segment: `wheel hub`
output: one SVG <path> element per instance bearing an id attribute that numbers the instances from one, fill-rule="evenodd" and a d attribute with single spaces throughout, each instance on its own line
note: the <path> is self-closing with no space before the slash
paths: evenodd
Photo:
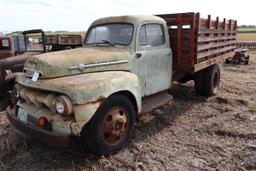
<path id="1" fill-rule="evenodd" d="M 117 144 L 121 142 L 126 136 L 129 124 L 129 122 L 128 113 L 126 109 L 122 107 L 115 107 L 111 109 L 110 109 L 103 121 L 103 123 L 101 127 L 101 136 L 104 142 L 108 145 L 112 146 Z"/>

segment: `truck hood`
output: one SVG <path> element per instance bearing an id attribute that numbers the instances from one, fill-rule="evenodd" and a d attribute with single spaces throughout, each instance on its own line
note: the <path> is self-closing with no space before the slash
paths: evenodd
<path id="1" fill-rule="evenodd" d="M 35 71 L 39 73 L 39 78 L 53 78 L 84 73 L 90 73 L 95 72 L 116 70 L 123 71 L 131 71 L 131 61 L 132 63 L 131 54 L 126 50 L 113 47 L 85 47 L 76 49 L 62 51 L 43 54 L 37 55 L 27 60 L 24 66 L 24 71 L 28 77 L 32 77 Z"/>

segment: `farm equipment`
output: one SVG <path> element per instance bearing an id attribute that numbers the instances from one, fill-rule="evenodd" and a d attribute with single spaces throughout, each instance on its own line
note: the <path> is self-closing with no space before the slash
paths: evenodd
<path id="1" fill-rule="evenodd" d="M 9 36 L 8 35 L 10 42 L 10 49 L 12 49 L 12 55 L 10 55 L 10 56 L 0 60 L 0 111 L 3 111 L 11 102 L 11 93 L 10 93 L 13 88 L 14 84 L 14 81 L 18 73 L 23 71 L 23 67 L 26 60 L 32 56 L 38 54 L 47 52 L 44 45 L 40 46 L 42 47 L 32 48 L 32 45 L 29 45 L 28 40 L 29 35 L 34 34 L 40 34 L 42 38 L 44 36 L 44 32 L 41 30 L 28 30 L 30 31 L 25 31 L 21 33 L 24 37 L 22 42 L 18 41 L 19 42 L 13 42 L 11 37 Z M 25 43 L 25 48 L 22 52 L 17 49 L 15 50 L 22 54 L 20 55 L 14 56 L 15 49 L 14 46 L 15 43 L 20 49 Z M 1 49 L 0 54 L 2 51 Z"/>
<path id="2" fill-rule="evenodd" d="M 79 47 L 82 47 L 83 43 L 83 39 L 81 35 L 71 34 L 65 35 L 56 34 L 52 35 L 46 35 L 45 38 L 45 42 L 48 47 L 49 47 L 49 51 L 55 51 L 71 49 Z"/>
<path id="3" fill-rule="evenodd" d="M 81 47 L 83 40 L 81 35 L 46 35 L 42 29 L 35 29 L 33 30 L 29 30 L 21 32 L 16 35 L 10 36 L 0 37 L 3 43 L 0 44 L 1 48 L 3 44 L 5 46 L 0 49 L 0 57 L 5 58 L 0 60 L 0 111 L 5 110 L 6 107 L 12 102 L 10 93 L 13 88 L 15 78 L 18 73 L 23 71 L 23 67 L 26 60 L 32 56 L 35 55 L 52 51 L 56 51 L 75 48 L 77 47 Z M 35 43 L 29 41 L 30 37 L 36 37 L 42 41 Z"/>
<path id="4" fill-rule="evenodd" d="M 232 57 L 227 58 L 225 62 L 227 64 L 243 64 L 247 65 L 249 64 L 249 60 L 250 56 L 249 57 L 248 49 L 244 49 L 238 48 L 240 49 L 236 49 L 235 52 L 234 56 Z"/>
<path id="5" fill-rule="evenodd" d="M 60 146 L 68 146 L 70 137 L 81 137 L 84 141 L 86 147 L 96 154 L 110 155 L 117 152 L 126 144 L 132 134 L 135 122 L 141 113 L 145 113 L 166 103 L 172 101 L 172 95 L 168 93 L 173 81 L 179 80 L 185 77 L 194 80 L 196 92 L 200 95 L 207 96 L 212 96 L 216 94 L 220 83 L 220 70 L 217 63 L 234 54 L 236 34 L 236 21 L 231 20 L 219 22 L 219 17 L 212 21 L 209 15 L 207 20 L 200 18 L 200 13 L 182 13 L 180 14 L 169 14 L 154 16 L 124 16 L 103 18 L 93 22 L 88 30 L 84 48 L 80 48 L 47 54 L 36 55 L 28 60 L 24 67 L 24 73 L 17 77 L 16 82 L 18 100 L 16 105 L 7 108 L 7 117 L 16 128 L 31 136 L 35 136 L 44 142 Z"/>
<path id="6" fill-rule="evenodd" d="M 15 52 L 12 39 L 10 36 L 4 35 L 0 35 L 0 60 L 6 58 L 11 57 L 15 55 Z"/>

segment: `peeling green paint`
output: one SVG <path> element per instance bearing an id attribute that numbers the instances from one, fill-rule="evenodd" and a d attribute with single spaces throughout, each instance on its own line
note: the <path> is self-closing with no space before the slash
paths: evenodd
<path id="1" fill-rule="evenodd" d="M 85 74 L 75 75 L 64 77 L 49 79 L 40 79 L 36 82 L 33 81 L 24 74 L 16 78 L 17 83 L 26 87 L 35 88 L 37 89 L 49 91 L 65 94 L 70 97 L 73 104 L 85 104 L 89 102 L 97 101 L 101 96 L 106 98 L 112 94 L 119 91 L 128 91 L 132 93 L 136 97 L 138 108 L 139 110 L 141 107 L 141 100 L 139 82 L 138 77 L 134 74 L 129 72 L 119 71 L 109 71 L 107 72 L 101 72 L 91 73 Z"/>

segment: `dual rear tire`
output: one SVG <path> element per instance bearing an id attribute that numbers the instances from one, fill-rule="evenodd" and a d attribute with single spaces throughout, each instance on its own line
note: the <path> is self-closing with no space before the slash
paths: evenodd
<path id="1" fill-rule="evenodd" d="M 198 94 L 203 96 L 207 96 L 207 97 L 216 95 L 217 93 L 220 82 L 220 69 L 218 65 L 216 64 L 207 68 L 196 73 L 195 76 L 194 80 L 195 82 L 195 89 Z"/>

